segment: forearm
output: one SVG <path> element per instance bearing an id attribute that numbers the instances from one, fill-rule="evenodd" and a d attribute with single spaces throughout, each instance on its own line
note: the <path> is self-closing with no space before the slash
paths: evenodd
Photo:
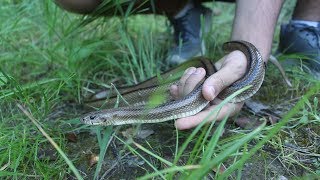
<path id="1" fill-rule="evenodd" d="M 282 4 L 284 0 L 238 0 L 237 3 L 236 13 L 233 25 L 233 29 L 232 33 L 231 40 L 244 40 L 250 42 L 256 46 L 261 53 L 263 58 L 266 63 L 270 55 L 271 48 L 274 32 L 275 27 Z"/>

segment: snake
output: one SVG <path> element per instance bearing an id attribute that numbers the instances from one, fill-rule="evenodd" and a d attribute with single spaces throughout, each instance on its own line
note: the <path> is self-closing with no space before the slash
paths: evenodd
<path id="1" fill-rule="evenodd" d="M 157 123 L 195 115 L 207 106 L 210 102 L 202 96 L 203 79 L 188 95 L 174 101 L 169 92 L 169 87 L 174 84 L 178 84 L 182 73 L 189 67 L 203 67 L 206 71 L 206 78 L 218 71 L 212 60 L 206 57 L 200 56 L 192 59 L 182 64 L 175 68 L 169 70 L 158 76 L 151 78 L 136 85 L 118 88 L 117 91 L 97 94 L 92 97 L 90 101 L 86 102 L 88 105 L 95 106 L 104 104 L 103 109 L 85 114 L 80 119 L 84 124 L 105 126 L 141 123 Z M 244 76 L 220 92 L 218 98 L 222 99 L 226 98 L 235 92 L 243 88 L 248 86 L 249 88 L 237 95 L 232 101 L 234 103 L 241 102 L 253 96 L 258 91 L 262 84 L 264 79 L 266 66 L 257 48 L 252 44 L 246 41 L 230 41 L 223 44 L 222 49 L 227 53 L 237 50 L 243 52 L 247 60 L 247 69 Z M 155 94 L 160 94 L 160 96 L 167 96 L 160 103 L 148 104 Z M 116 109 L 111 107 L 115 104 L 119 105 Z M 105 95 L 109 97 L 107 101 Z M 122 97 L 125 101 L 118 97 Z"/>

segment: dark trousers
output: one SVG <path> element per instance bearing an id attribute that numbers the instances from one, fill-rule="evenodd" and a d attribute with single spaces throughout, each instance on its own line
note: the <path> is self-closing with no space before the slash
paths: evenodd
<path id="1" fill-rule="evenodd" d="M 104 15 L 123 15 L 130 11 L 130 14 L 152 14 L 150 13 L 172 16 L 176 14 L 187 4 L 189 0 L 128 0 L 128 1 L 116 4 L 117 3 L 113 4 L 113 8 L 109 8 L 104 11 L 103 12 Z M 195 5 L 195 6 L 199 5 L 203 2 L 212 2 L 212 0 L 193 0 Z M 218 0 L 220 1 L 229 2 L 233 2 L 236 0 Z M 103 11 L 103 7 L 108 5 L 109 4 L 104 5 L 103 2 L 100 7 Z"/>

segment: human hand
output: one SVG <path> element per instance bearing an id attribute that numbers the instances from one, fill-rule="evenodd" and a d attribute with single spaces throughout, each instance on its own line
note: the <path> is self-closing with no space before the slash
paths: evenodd
<path id="1" fill-rule="evenodd" d="M 240 51 L 233 51 L 214 64 L 218 70 L 218 71 L 206 79 L 203 85 L 202 94 L 206 100 L 211 101 L 210 105 L 200 112 L 198 114 L 176 120 L 175 125 L 179 130 L 189 129 L 194 127 L 201 123 L 209 114 L 221 101 L 217 96 L 222 90 L 230 85 L 239 79 L 245 74 L 247 66 L 247 60 L 245 55 Z M 186 70 L 184 74 L 179 81 L 179 85 L 175 85 L 171 86 L 170 91 L 174 98 L 179 99 L 177 98 L 182 97 L 190 93 L 196 86 L 205 76 L 206 72 L 203 68 L 190 67 Z M 239 103 L 228 103 L 222 107 L 222 109 L 218 112 L 219 114 L 211 116 L 208 122 L 215 120 L 221 120 L 228 115 L 232 116 L 233 115 L 240 111 L 243 105 L 243 101 Z"/>

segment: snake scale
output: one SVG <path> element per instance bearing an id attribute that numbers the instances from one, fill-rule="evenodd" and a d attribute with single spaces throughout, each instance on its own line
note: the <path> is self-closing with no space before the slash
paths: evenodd
<path id="1" fill-rule="evenodd" d="M 102 125 L 102 126 L 138 123 L 154 123 L 166 121 L 193 115 L 199 112 L 210 103 L 202 96 L 202 91 L 203 82 L 198 85 L 193 91 L 183 98 L 176 100 L 171 100 L 162 104 L 153 106 L 146 105 L 146 101 L 156 93 L 170 96 L 168 88 L 173 84 L 177 83 L 183 71 L 189 67 L 203 67 L 206 71 L 206 78 L 217 71 L 211 60 L 204 57 L 197 57 L 181 65 L 162 74 L 161 76 L 163 80 L 159 80 L 159 77 L 154 77 L 139 84 L 117 89 L 124 99 L 131 105 L 129 106 L 118 99 L 117 93 L 110 93 L 108 101 L 103 110 L 95 111 L 85 115 L 80 119 L 83 123 L 91 125 Z M 238 95 L 233 100 L 233 102 L 240 102 L 254 95 L 259 89 L 263 81 L 265 73 L 265 65 L 259 52 L 254 45 L 245 41 L 231 41 L 223 44 L 223 50 L 227 53 L 235 50 L 239 50 L 244 53 L 248 61 L 247 72 L 243 77 L 222 91 L 218 96 L 219 98 L 224 99 L 236 91 L 251 84 L 250 88 Z M 103 104 L 107 100 L 104 98 L 100 98 L 101 94 L 98 93 L 86 104 L 93 105 Z M 110 105 L 113 105 L 119 101 L 118 108 L 110 108 Z M 170 78 L 176 75 L 179 76 L 175 78 Z M 175 79 L 170 81 L 169 79 Z"/>

